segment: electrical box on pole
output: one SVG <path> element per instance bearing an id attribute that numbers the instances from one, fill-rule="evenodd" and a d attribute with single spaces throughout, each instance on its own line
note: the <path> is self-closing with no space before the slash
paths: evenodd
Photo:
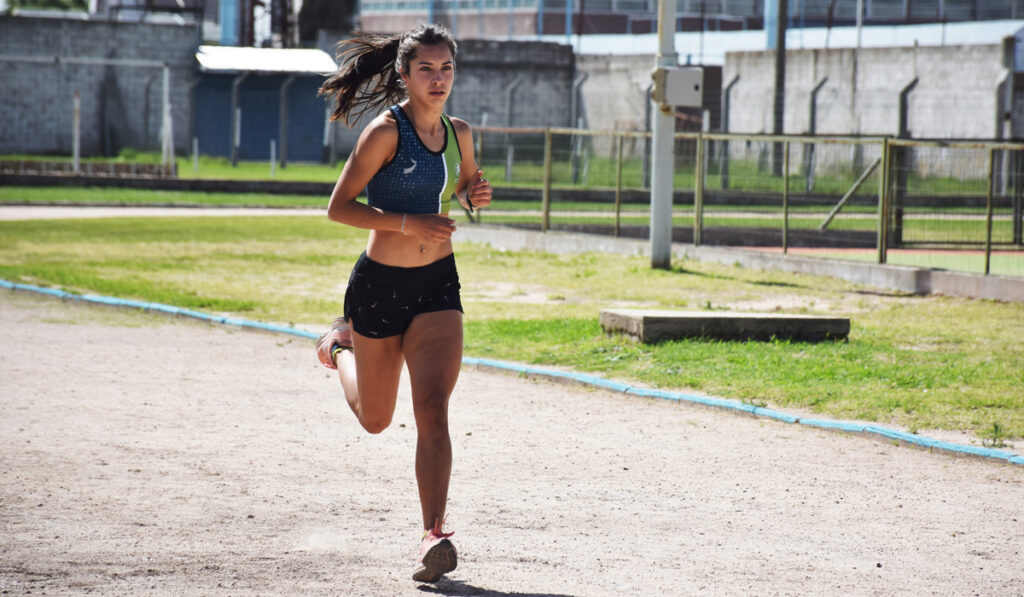
<path id="1" fill-rule="evenodd" d="M 657 66 L 652 73 L 653 85 L 651 95 L 655 103 L 668 106 L 691 107 L 700 108 L 703 104 L 703 69 L 698 67 L 671 67 Z"/>
<path id="2" fill-rule="evenodd" d="M 671 36 L 666 34 L 664 23 L 673 23 L 674 19 L 659 15 L 659 36 L 664 45 L 658 56 L 652 75 L 651 98 L 657 108 L 652 128 L 651 162 L 652 166 L 650 226 L 651 259 L 652 267 L 666 269 L 670 268 L 672 233 L 672 209 L 674 186 L 675 142 L 675 107 L 703 107 L 703 70 L 698 67 L 677 67 Z M 670 14 L 676 0 L 659 0 L 659 8 Z"/>

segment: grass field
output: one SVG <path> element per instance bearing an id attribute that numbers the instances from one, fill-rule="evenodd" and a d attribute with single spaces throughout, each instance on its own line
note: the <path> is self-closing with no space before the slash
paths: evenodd
<path id="1" fill-rule="evenodd" d="M 137 205 L 250 206 L 324 208 L 328 198 L 319 196 L 240 193 L 207 193 L 108 188 L 34 187 L 0 187 L 0 203 L 45 203 Z M 909 215 L 904 224 L 904 238 L 909 242 L 974 242 L 975 246 L 965 246 L 964 251 L 892 252 L 889 263 L 980 273 L 984 271 L 984 257 L 977 254 L 978 244 L 984 237 L 985 222 L 973 211 L 951 209 L 940 218 Z M 706 208 L 704 222 L 705 228 L 722 227 L 782 230 L 781 209 L 762 206 L 729 206 L 711 205 Z M 555 202 L 551 206 L 550 224 L 555 225 L 613 225 L 615 207 L 605 202 Z M 994 255 L 991 264 L 991 274 L 1024 276 L 1024 254 L 1019 249 L 1007 251 L 1006 241 L 1012 237 L 1012 223 L 1006 210 L 998 210 L 993 225 L 993 238 L 1004 243 Z M 498 202 L 495 209 L 483 211 L 482 219 L 491 224 L 521 224 L 540 225 L 541 201 Z M 874 231 L 878 226 L 871 207 L 851 205 L 833 222 L 832 229 L 863 231 Z M 816 230 L 825 213 L 820 206 L 795 206 L 790 211 L 789 224 L 791 230 Z M 622 226 L 647 226 L 650 222 L 647 204 L 623 204 L 619 220 Z M 817 255 L 835 259 L 874 260 L 878 254 L 872 251 L 852 252 L 831 252 L 822 248 Z M 676 205 L 672 222 L 675 227 L 693 228 L 692 205 Z M 464 221 L 464 216 L 459 212 L 452 215 Z"/>
<path id="2" fill-rule="evenodd" d="M 1024 305 L 937 297 L 905 296 L 857 286 L 837 280 L 693 262 L 678 263 L 672 271 L 652 270 L 644 258 L 598 254 L 560 256 L 531 252 L 506 252 L 468 243 L 457 248 L 466 306 L 466 355 L 564 367 L 657 387 L 704 392 L 777 407 L 803 409 L 830 416 L 899 424 L 911 429 L 969 429 L 991 443 L 1024 436 Z M 125 218 L 90 220 L 0 222 L 0 277 L 8 280 L 159 302 L 273 322 L 324 325 L 340 312 L 347 272 L 365 244 L 365 232 L 330 223 L 322 218 L 293 216 L 252 218 Z M 599 310 L 615 306 L 700 309 L 728 309 L 848 315 L 853 320 L 849 343 L 735 343 L 693 339 L 641 347 L 623 338 L 605 336 L 596 322 Z"/>
<path id="3" fill-rule="evenodd" d="M 269 161 L 240 161 L 234 167 L 228 158 L 207 156 L 199 156 L 197 165 L 192 158 L 179 156 L 174 158 L 179 178 L 190 179 L 263 180 L 299 181 L 304 182 L 335 182 L 343 164 L 334 165 L 294 162 L 283 168 L 275 167 L 272 174 Z M 131 163 L 161 164 L 161 153 L 124 150 L 119 156 L 111 158 L 84 158 L 80 161 L 84 164 Z M 0 155 L 0 160 L 16 162 L 20 160 L 38 160 L 56 162 L 71 162 L 71 157 L 60 156 L 13 155 Z"/>
<path id="4" fill-rule="evenodd" d="M 309 195 L 285 195 L 246 193 L 214 193 L 167 191 L 163 190 L 155 191 L 125 188 L 88 187 L 84 188 L 62 187 L 0 187 L 0 203 L 30 203 L 51 204 L 55 203 L 78 204 L 162 205 L 201 206 L 307 207 L 326 207 L 329 198 Z"/>

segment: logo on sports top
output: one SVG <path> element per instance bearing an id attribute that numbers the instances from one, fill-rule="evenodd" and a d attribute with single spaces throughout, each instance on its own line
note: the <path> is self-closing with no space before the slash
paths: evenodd
<path id="1" fill-rule="evenodd" d="M 407 175 L 413 172 L 416 168 L 417 164 L 416 160 L 410 158 L 410 160 L 412 164 L 410 167 L 406 168 L 403 169 L 403 174 Z"/>

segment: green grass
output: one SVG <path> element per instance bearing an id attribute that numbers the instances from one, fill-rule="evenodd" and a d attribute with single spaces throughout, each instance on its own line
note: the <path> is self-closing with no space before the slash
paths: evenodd
<path id="1" fill-rule="evenodd" d="M 138 189 L 50 187 L 13 187 L 0 187 L 0 203 L 51 203 L 144 205 L 163 204 L 209 206 L 215 205 L 326 208 L 327 197 L 304 195 L 284 195 L 249 193 L 215 193 L 142 190 Z M 937 220 L 914 219 L 910 214 L 905 221 L 905 239 L 909 242 L 944 242 L 964 240 L 984 241 L 985 221 L 956 219 L 953 211 L 949 219 Z M 722 206 L 707 206 L 705 213 L 705 226 L 765 228 L 782 228 L 782 212 L 779 208 Z M 603 202 L 556 202 L 551 205 L 552 223 L 611 225 L 614 205 Z M 483 217 L 490 223 L 539 224 L 540 215 L 519 214 L 515 212 L 540 212 L 542 205 L 538 200 L 496 203 L 494 209 L 510 213 L 496 214 L 485 211 Z M 791 209 L 790 224 L 791 229 L 815 229 L 820 224 L 824 211 L 821 207 L 798 206 Z M 624 204 L 621 209 L 621 221 L 623 225 L 641 226 L 649 224 L 649 210 L 647 204 Z M 831 226 L 836 229 L 873 231 L 878 228 L 875 219 L 843 219 L 841 215 Z M 691 205 L 676 205 L 674 226 L 692 227 Z M 1012 223 L 1004 219 L 993 222 L 994 239 L 1009 239 L 1012 235 Z M 775 216 L 752 218 L 715 215 L 720 212 L 738 211 Z M 851 206 L 843 214 L 873 213 L 870 208 L 859 208 Z M 560 215 L 560 212 L 595 212 L 593 217 Z M 1009 211 L 1001 210 L 999 214 L 1006 215 Z"/>
<path id="2" fill-rule="evenodd" d="M 191 156 L 181 156 L 174 158 L 179 178 L 188 179 L 265 180 L 297 181 L 306 182 L 335 182 L 340 174 L 343 163 L 334 165 L 300 162 L 291 162 L 284 169 L 277 165 L 272 176 L 269 160 L 253 161 L 239 161 L 237 166 L 233 166 L 228 158 L 200 155 L 197 168 Z M 141 152 L 125 149 L 116 157 L 90 157 L 80 159 L 83 164 L 130 163 L 161 164 L 161 154 L 157 152 Z M 70 162 L 72 158 L 65 156 L 47 156 L 7 154 L 0 156 L 0 160 L 10 161 L 27 160 L 58 162 Z"/>
<path id="3" fill-rule="evenodd" d="M 196 168 L 191 158 L 176 158 L 178 177 L 188 179 L 268 180 L 333 183 L 337 180 L 342 168 L 342 162 L 335 166 L 295 162 L 289 163 L 284 169 L 277 165 L 272 176 L 269 161 L 239 161 L 238 166 L 232 166 L 229 159 L 206 156 L 200 156 L 198 168 Z"/>
<path id="4" fill-rule="evenodd" d="M 552 161 L 552 186 L 574 188 L 615 187 L 617 178 L 617 164 L 614 159 L 603 156 L 591 156 L 584 162 L 578 161 L 574 179 L 571 158 L 567 151 L 560 154 L 555 152 Z M 756 160 L 732 159 L 729 164 L 728 190 L 761 193 L 781 193 L 785 186 L 784 178 L 771 173 L 770 168 L 760 167 Z M 987 180 L 984 176 L 964 180 L 935 176 L 923 177 L 914 171 L 907 175 L 906 189 L 909 193 L 925 195 L 970 195 L 984 197 L 987 189 Z M 506 161 L 487 161 L 482 166 L 489 179 L 497 183 L 506 183 L 529 187 L 540 187 L 543 182 L 543 162 L 520 160 L 513 164 L 511 179 L 507 175 Z M 842 171 L 820 172 L 815 174 L 812 192 L 816 194 L 832 194 L 841 197 L 851 188 L 862 172 L 846 169 Z M 643 188 L 643 161 L 639 158 L 623 159 L 622 174 L 623 189 Z M 677 157 L 674 179 L 675 189 L 692 189 L 695 183 L 693 158 Z M 709 161 L 705 184 L 706 189 L 712 191 L 723 190 L 723 182 L 718 161 Z M 789 187 L 790 193 L 802 193 L 806 191 L 806 178 L 799 168 L 799 163 L 791 160 Z M 878 196 L 878 170 L 856 191 L 856 196 Z"/>
<path id="5" fill-rule="evenodd" d="M 143 190 L 139 189 L 88 187 L 84 188 L 66 187 L 0 187 L 0 203 L 41 203 L 145 205 L 212 206 L 248 206 L 326 208 L 329 197 L 309 195 L 280 195 L 261 193 L 216 193 Z"/>
<path id="6" fill-rule="evenodd" d="M 913 430 L 968 429 L 982 437 L 997 425 L 1006 440 L 1024 437 L 1024 305 L 938 297 L 920 297 L 878 292 L 837 280 L 695 262 L 679 262 L 672 271 L 652 270 L 645 258 L 600 254 L 561 256 L 526 251 L 497 251 L 481 245 L 464 244 L 457 247 L 466 309 L 466 355 L 570 368 L 655 387 L 702 392 L 823 415 L 901 425 Z M 162 302 L 271 322 L 323 325 L 339 313 L 349 268 L 365 245 L 366 233 L 328 222 L 323 218 L 292 216 L 248 218 L 121 218 L 85 220 L 0 222 L 0 277 L 8 280 Z M 728 309 L 848 315 L 853 321 L 849 343 L 727 342 L 689 340 L 642 347 L 624 338 L 604 336 L 596 321 L 600 309 L 615 306 L 693 309 Z"/>
<path id="7" fill-rule="evenodd" d="M 284 195 L 245 193 L 214 193 L 140 190 L 136 189 L 52 187 L 0 187 L 0 203 L 39 203 L 210 206 L 262 206 L 325 209 L 328 197 L 310 195 Z M 942 212 L 947 219 L 922 219 L 914 212 L 907 215 L 904 224 L 904 240 L 910 243 L 943 243 L 968 241 L 976 244 L 966 248 L 975 249 L 981 248 L 985 235 L 985 220 L 957 217 L 963 214 L 977 216 L 977 210 L 950 209 Z M 705 209 L 704 228 L 725 227 L 782 230 L 782 211 L 777 207 L 710 205 Z M 556 201 L 551 203 L 551 225 L 614 225 L 613 206 L 606 202 L 572 202 Z M 492 224 L 540 224 L 541 201 L 499 202 L 492 209 L 483 211 L 482 220 Z M 889 259 L 890 263 L 976 272 L 984 271 L 984 263 L 976 255 L 936 253 Z M 847 207 L 831 226 L 833 230 L 876 231 L 878 222 L 873 218 L 846 217 L 853 215 L 874 215 L 873 208 L 853 205 Z M 819 206 L 798 206 L 791 207 L 789 223 L 791 230 L 815 230 L 820 223 L 825 210 Z M 1007 275 L 1024 275 L 1024 261 L 1019 254 L 998 254 L 993 258 L 992 273 Z M 620 220 L 622 226 L 649 226 L 648 205 L 628 203 L 622 206 Z M 993 225 L 993 240 L 1007 244 L 1012 239 L 1012 222 L 1006 219 L 1010 212 L 1003 209 L 996 212 L 997 219 Z M 690 229 L 693 225 L 692 205 L 675 205 L 673 226 Z M 828 252 L 823 248 L 821 254 L 830 258 L 872 260 L 875 253 L 860 255 Z M 465 221 L 460 210 L 452 216 Z M 752 215 L 748 217 L 734 215 L 738 211 Z"/>

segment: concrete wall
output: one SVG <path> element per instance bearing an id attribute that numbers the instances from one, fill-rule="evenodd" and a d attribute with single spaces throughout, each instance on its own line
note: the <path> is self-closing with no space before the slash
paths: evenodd
<path id="1" fill-rule="evenodd" d="M 823 78 L 829 79 L 817 96 L 817 133 L 822 134 L 898 135 L 899 131 L 899 109 L 900 91 L 917 77 L 918 83 L 909 96 L 908 128 L 913 138 L 994 138 L 1000 136 L 996 121 L 999 85 L 1006 75 L 1003 65 L 1003 48 L 998 42 L 988 45 L 904 48 L 869 48 L 861 50 L 858 57 L 854 49 L 787 51 L 784 132 L 792 134 L 806 133 L 809 126 L 809 99 L 812 88 Z M 729 127 L 729 132 L 768 133 L 772 131 L 774 68 L 774 52 L 727 53 L 723 79 L 728 82 L 737 74 L 741 78 L 733 90 Z"/>
<path id="2" fill-rule="evenodd" d="M 459 43 L 456 82 L 447 110 L 473 123 L 479 123 L 486 111 L 490 126 L 515 126 L 524 127 L 569 126 L 570 92 L 575 69 L 572 47 L 554 43 L 466 40 Z M 522 77 L 512 96 L 511 123 L 507 117 L 507 90 L 517 77 Z"/>
<path id="3" fill-rule="evenodd" d="M 184 152 L 189 147 L 191 123 L 190 91 L 195 75 L 195 54 L 199 34 L 197 26 L 0 16 L 0 52 L 3 84 L 0 88 L 0 152 L 69 155 L 72 151 L 73 93 L 80 92 L 82 128 L 81 151 L 84 156 L 116 153 L 124 147 L 159 149 L 163 68 L 152 66 L 115 66 L 66 62 L 67 59 L 88 60 L 112 59 L 166 62 L 170 66 L 172 117 L 174 122 L 176 147 Z M 28 56 L 45 62 L 11 59 Z"/>
<path id="4" fill-rule="evenodd" d="M 577 58 L 578 71 L 587 77 L 581 87 L 583 109 L 582 114 L 587 127 L 600 130 L 615 130 L 642 131 L 646 129 L 646 116 L 649 100 L 648 89 L 652 82 L 651 75 L 654 64 L 654 56 L 648 55 L 620 56 L 604 56 L 582 55 Z"/>

